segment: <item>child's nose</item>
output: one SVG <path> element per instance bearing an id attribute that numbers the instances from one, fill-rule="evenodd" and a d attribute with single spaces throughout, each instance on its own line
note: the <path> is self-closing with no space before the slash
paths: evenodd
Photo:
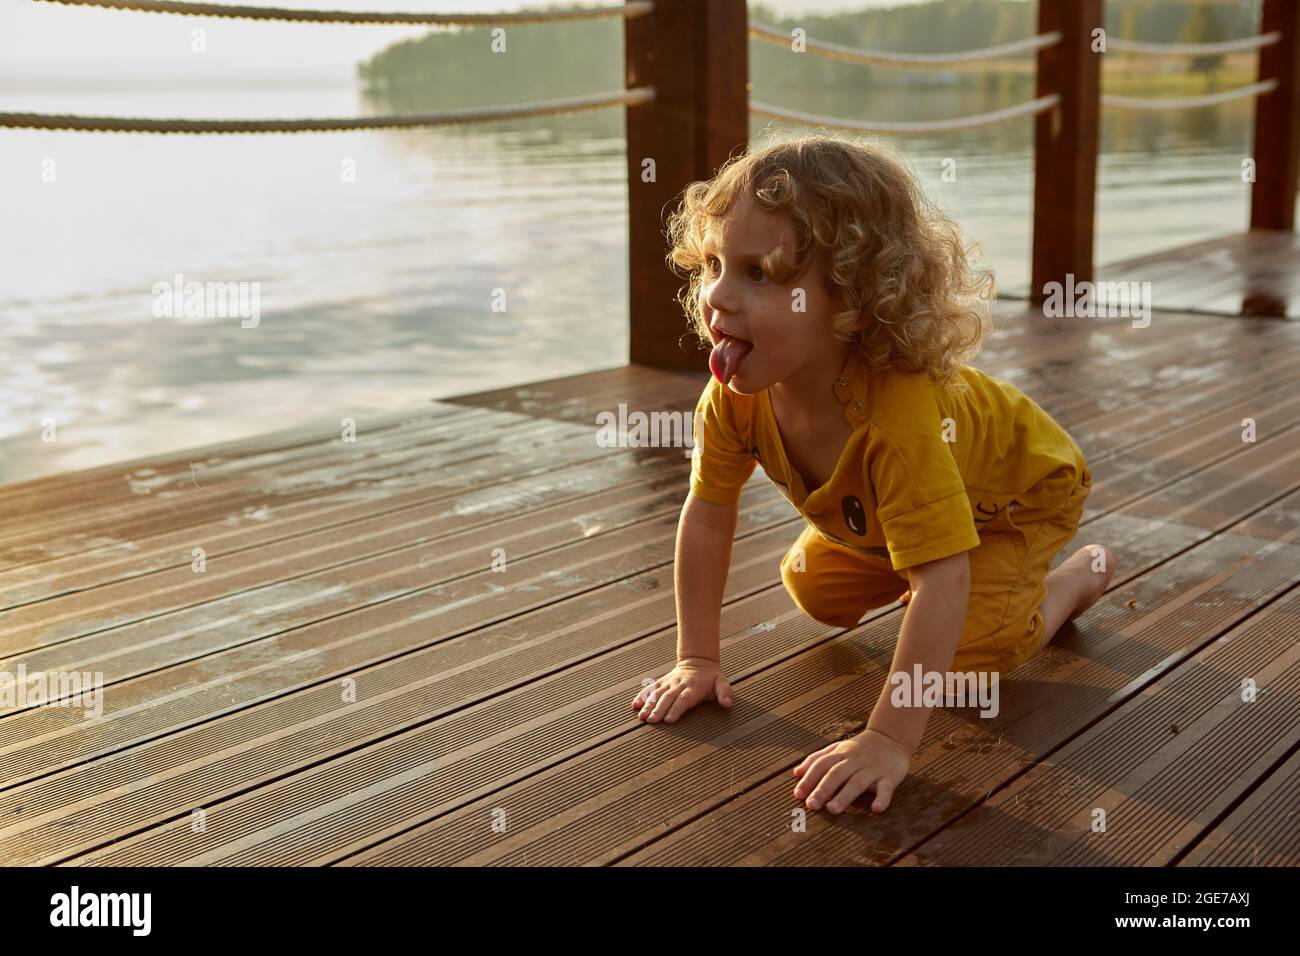
<path id="1" fill-rule="evenodd" d="M 706 311 L 706 321 L 711 329 L 716 323 L 725 325 L 727 316 L 734 315 L 735 311 L 729 284 L 724 285 L 720 282 L 706 289 L 701 298 L 702 304 Z"/>

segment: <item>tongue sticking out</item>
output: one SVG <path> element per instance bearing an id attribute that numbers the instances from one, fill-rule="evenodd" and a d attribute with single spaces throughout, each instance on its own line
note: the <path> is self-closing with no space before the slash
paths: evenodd
<path id="1" fill-rule="evenodd" d="M 721 384 L 726 385 L 730 380 L 741 361 L 752 348 L 752 343 L 729 336 L 725 336 L 712 350 L 709 361 L 711 371 Z"/>

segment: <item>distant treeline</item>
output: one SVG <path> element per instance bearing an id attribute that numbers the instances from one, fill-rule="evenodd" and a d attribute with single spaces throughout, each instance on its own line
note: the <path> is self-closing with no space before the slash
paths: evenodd
<path id="1" fill-rule="evenodd" d="M 619 19 L 507 26 L 505 54 L 492 52 L 490 29 L 436 30 L 426 36 L 393 44 L 357 68 L 367 92 L 402 109 L 439 109 L 545 99 L 620 89 L 623 84 L 623 21 Z M 749 5 L 752 18 L 786 29 L 802 27 L 810 39 L 895 52 L 949 52 L 1024 39 L 1036 33 L 1035 4 L 1014 0 L 934 0 L 928 3 L 843 14 L 781 18 L 759 2 Z M 755 99 L 786 103 L 801 102 L 800 91 L 869 89 L 944 84 L 996 98 L 1024 97 L 1033 86 L 1028 76 L 896 71 L 831 62 L 810 55 L 797 57 L 765 42 L 750 43 L 750 71 Z M 1254 33 L 1259 15 L 1257 0 L 1107 0 L 1105 26 L 1110 35 L 1152 42 L 1188 42 L 1226 39 Z M 1189 68 L 1210 71 L 1220 65 L 1218 57 L 1193 61 Z"/>
<path id="2" fill-rule="evenodd" d="M 809 36 L 837 43 L 886 51 L 927 53 L 952 52 L 1009 42 L 1033 36 L 1036 32 L 1036 4 L 1009 0 L 934 0 L 928 3 L 830 16 L 806 16 L 779 20 L 759 3 L 751 4 L 751 17 L 785 27 L 804 26 Z M 1256 0 L 1106 0 L 1104 29 L 1111 35 L 1150 42 L 1207 42 L 1254 33 L 1259 14 Z"/>

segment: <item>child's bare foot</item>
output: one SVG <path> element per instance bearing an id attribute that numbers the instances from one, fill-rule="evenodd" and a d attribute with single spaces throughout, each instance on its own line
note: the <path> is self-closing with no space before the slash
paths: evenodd
<path id="1" fill-rule="evenodd" d="M 1115 571 L 1115 556 L 1109 548 L 1099 544 L 1089 544 L 1080 549 L 1062 564 L 1062 570 L 1073 563 L 1075 567 L 1071 569 L 1087 585 L 1080 587 L 1079 598 L 1066 619 L 1072 620 L 1084 612 L 1101 598 L 1109 586 Z"/>
<path id="2" fill-rule="evenodd" d="M 1052 632 L 1067 620 L 1074 620 L 1099 601 L 1115 574 L 1115 553 L 1104 545 L 1085 545 L 1047 574 L 1048 597 L 1043 603 L 1043 617 L 1048 619 L 1048 634 Z"/>
<path id="3" fill-rule="evenodd" d="M 1064 623 L 1077 617 L 1094 604 L 1104 594 L 1114 575 L 1116 564 L 1114 553 L 1102 544 L 1089 544 L 1081 548 L 1048 574 L 1046 580 L 1048 591 L 1041 608 L 1044 620 L 1044 632 L 1038 645 L 1041 650 Z"/>

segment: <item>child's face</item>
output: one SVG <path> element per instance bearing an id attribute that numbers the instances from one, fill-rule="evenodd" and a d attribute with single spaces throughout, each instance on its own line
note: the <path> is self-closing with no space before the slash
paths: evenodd
<path id="1" fill-rule="evenodd" d="M 707 256 L 700 300 L 702 313 L 716 347 L 724 333 L 753 344 L 726 384 L 736 392 L 749 395 L 778 384 L 793 397 L 805 398 L 811 403 L 819 400 L 841 369 L 847 352 L 831 337 L 830 320 L 834 307 L 824 286 L 824 268 L 815 258 L 801 276 L 779 285 L 763 272 L 761 261 L 764 254 L 784 244 L 786 261 L 792 261 L 795 239 L 793 223 L 787 215 L 768 212 L 746 200 L 737 202 L 724 218 L 714 224 L 705 250 Z"/>

